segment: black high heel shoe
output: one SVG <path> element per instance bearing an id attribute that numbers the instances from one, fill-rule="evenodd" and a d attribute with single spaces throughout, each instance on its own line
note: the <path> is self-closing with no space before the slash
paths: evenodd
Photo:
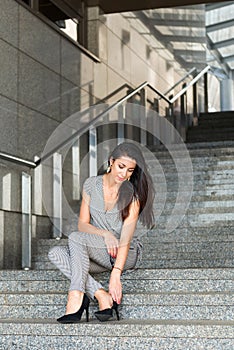
<path id="1" fill-rule="evenodd" d="M 105 309 L 100 311 L 98 311 L 94 313 L 98 320 L 102 322 L 107 321 L 111 318 L 113 317 L 113 310 L 115 310 L 116 315 L 118 322 L 120 318 L 119 315 L 118 305 L 114 300 L 113 302 L 113 306 L 110 308 Z"/>
<path id="2" fill-rule="evenodd" d="M 80 308 L 77 312 L 70 314 L 65 315 L 57 319 L 58 322 L 61 323 L 65 324 L 72 323 L 79 323 L 83 313 L 85 309 L 86 311 L 86 322 L 89 322 L 89 307 L 90 301 L 86 294 L 84 294 L 84 295 L 81 307 Z"/>

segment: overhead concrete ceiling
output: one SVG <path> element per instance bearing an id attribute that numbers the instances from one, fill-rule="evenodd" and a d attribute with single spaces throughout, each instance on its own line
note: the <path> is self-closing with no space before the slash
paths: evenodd
<path id="1" fill-rule="evenodd" d="M 152 9 L 170 7 L 199 4 L 204 3 L 220 2 L 220 0 L 163 0 L 143 0 L 145 1 L 137 0 L 120 0 L 116 1 L 106 0 L 86 0 L 87 6 L 100 6 L 104 13 L 111 13 L 131 11 L 139 11 L 141 10 Z"/>

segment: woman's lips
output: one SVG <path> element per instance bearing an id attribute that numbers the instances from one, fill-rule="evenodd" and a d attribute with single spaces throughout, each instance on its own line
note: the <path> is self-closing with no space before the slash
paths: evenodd
<path id="1" fill-rule="evenodd" d="M 124 181 L 125 179 L 126 178 L 122 178 L 118 176 L 117 175 L 117 179 L 120 181 Z"/>

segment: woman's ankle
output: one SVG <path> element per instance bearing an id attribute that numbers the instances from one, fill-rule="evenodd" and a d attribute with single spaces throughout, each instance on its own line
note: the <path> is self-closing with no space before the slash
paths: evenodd
<path id="1" fill-rule="evenodd" d="M 111 308 L 113 304 L 113 300 L 111 296 L 108 292 L 103 289 L 98 289 L 100 290 L 97 290 L 94 296 L 98 301 L 100 311 L 109 308 Z"/>
<path id="2" fill-rule="evenodd" d="M 74 313 L 78 311 L 81 306 L 83 299 L 84 293 L 80 291 L 76 290 L 73 290 L 68 292 L 68 297 L 66 310 L 66 314 Z"/>

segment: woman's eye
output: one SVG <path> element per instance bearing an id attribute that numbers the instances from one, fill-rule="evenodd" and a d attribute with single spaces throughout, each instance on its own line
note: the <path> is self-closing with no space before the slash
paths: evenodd
<path id="1" fill-rule="evenodd" d="M 125 168 L 123 166 L 119 165 L 119 168 L 121 169 Z"/>

